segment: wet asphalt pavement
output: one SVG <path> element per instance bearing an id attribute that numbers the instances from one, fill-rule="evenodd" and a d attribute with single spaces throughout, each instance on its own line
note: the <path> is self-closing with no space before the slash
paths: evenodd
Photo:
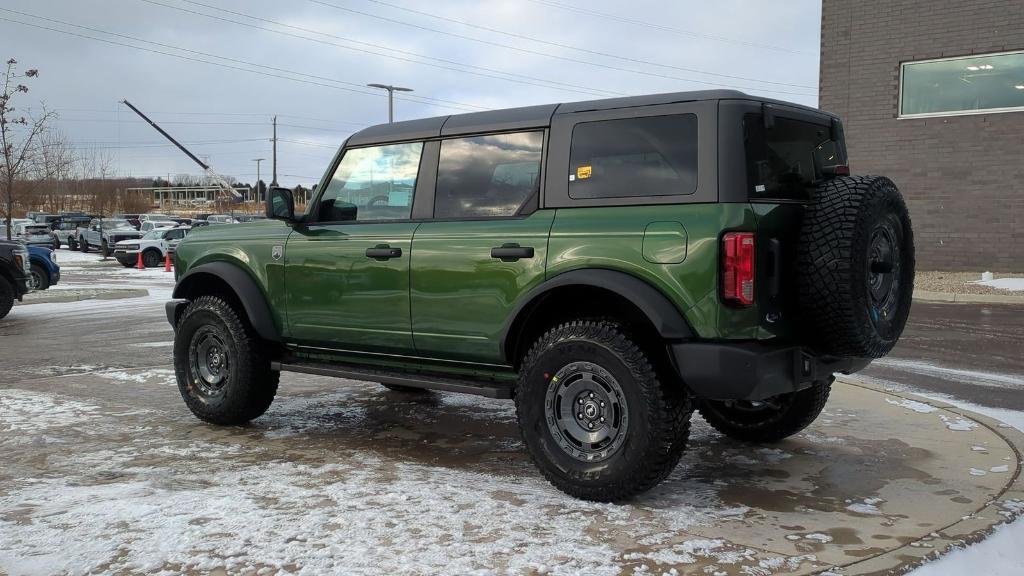
<path id="1" fill-rule="evenodd" d="M 875 362 L 856 377 L 916 392 L 935 393 L 954 397 L 981 406 L 1020 411 L 1024 408 L 1024 305 L 957 304 L 914 302 L 910 319 L 898 345 L 889 356 Z"/>
<path id="2" fill-rule="evenodd" d="M 188 414 L 178 394 L 171 365 L 172 332 L 163 315 L 163 302 L 170 297 L 173 276 L 156 269 L 141 272 L 69 253 L 60 290 L 77 287 L 148 289 L 148 297 L 18 306 L 0 325 L 0 516 L 0 574 L 101 573 L 471 573 L 577 574 L 663 573 L 680 566 L 684 573 L 739 574 L 807 574 L 837 565 L 849 567 L 907 546 L 927 546 L 930 533 L 972 513 L 1001 494 L 1019 464 L 1013 451 L 994 430 L 927 405 L 838 383 L 822 417 L 803 434 L 770 447 L 752 447 L 727 440 L 694 416 L 690 446 L 679 468 L 658 488 L 624 505 L 592 504 L 568 498 L 550 487 L 531 465 L 520 440 L 511 403 L 455 394 L 404 395 L 368 383 L 286 374 L 272 409 L 248 427 L 219 427 L 204 425 Z M 899 350 L 858 376 L 891 385 L 954 395 L 974 403 L 1022 410 L 1024 307 L 917 304 Z"/>

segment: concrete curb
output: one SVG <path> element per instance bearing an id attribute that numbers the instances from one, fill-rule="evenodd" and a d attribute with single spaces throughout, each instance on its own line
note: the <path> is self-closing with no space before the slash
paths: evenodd
<path id="1" fill-rule="evenodd" d="M 111 300 L 144 297 L 150 295 L 147 289 L 106 289 L 87 294 L 61 294 L 60 291 L 35 293 L 28 299 L 24 301 L 15 303 L 18 306 L 25 306 L 38 304 L 63 303 L 91 300 Z"/>
<path id="2" fill-rule="evenodd" d="M 884 575 L 894 575 L 905 574 L 922 565 L 956 550 L 980 541 L 987 537 L 1000 525 L 1009 523 L 1024 515 L 1024 480 L 1021 476 L 1022 456 L 1024 449 L 1024 433 L 1000 421 L 941 402 L 871 384 L 845 381 L 840 378 L 841 383 L 883 394 L 920 402 L 961 417 L 972 420 L 987 428 L 1006 443 L 1016 456 L 1017 466 L 1013 474 L 997 498 L 988 502 L 972 514 L 927 536 L 871 558 L 843 566 L 841 574 Z"/>
<path id="3" fill-rule="evenodd" d="M 935 302 L 960 303 L 979 303 L 1002 304 L 1024 304 L 1024 296 L 1020 295 L 1000 294 L 965 294 L 919 290 L 915 289 L 913 296 L 914 301 Z"/>

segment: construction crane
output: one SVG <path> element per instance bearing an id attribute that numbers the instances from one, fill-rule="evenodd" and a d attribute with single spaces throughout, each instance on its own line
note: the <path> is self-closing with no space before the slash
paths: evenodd
<path id="1" fill-rule="evenodd" d="M 201 167 L 208 178 L 214 181 L 229 200 L 240 201 L 244 198 L 226 179 L 216 172 L 206 163 L 201 160 L 191 152 L 137 108 L 125 99 L 122 102 L 178 148 Z"/>

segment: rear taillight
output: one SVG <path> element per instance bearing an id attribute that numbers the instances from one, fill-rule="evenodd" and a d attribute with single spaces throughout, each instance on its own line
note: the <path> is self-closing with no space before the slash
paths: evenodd
<path id="1" fill-rule="evenodd" d="M 722 271 L 722 296 L 725 301 L 740 305 L 752 305 L 754 301 L 754 264 L 755 242 L 754 234 L 749 232 L 731 232 L 725 234 L 722 239 L 723 266 Z"/>

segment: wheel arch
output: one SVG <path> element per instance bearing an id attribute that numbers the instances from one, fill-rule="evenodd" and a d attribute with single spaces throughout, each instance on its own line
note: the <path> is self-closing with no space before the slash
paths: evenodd
<path id="1" fill-rule="evenodd" d="M 694 333 L 680 310 L 659 290 L 647 282 L 624 272 L 606 269 L 582 269 L 562 273 L 547 280 L 523 296 L 510 316 L 502 332 L 502 361 L 515 366 L 525 352 L 531 338 L 545 326 L 554 323 L 568 314 L 566 307 L 579 309 L 581 297 L 596 306 L 611 304 L 618 306 L 615 315 L 624 315 L 634 321 L 642 323 L 648 332 L 665 340 L 684 340 L 692 338 Z"/>
<path id="2" fill-rule="evenodd" d="M 174 299 L 193 300 L 199 296 L 213 294 L 223 296 L 241 305 L 251 324 L 262 339 L 273 342 L 282 341 L 280 330 L 275 323 L 265 296 L 255 279 L 241 267 L 233 263 L 218 261 L 200 265 L 190 270 L 178 281 L 172 294 Z M 175 317 L 173 324 L 178 323 Z"/>

